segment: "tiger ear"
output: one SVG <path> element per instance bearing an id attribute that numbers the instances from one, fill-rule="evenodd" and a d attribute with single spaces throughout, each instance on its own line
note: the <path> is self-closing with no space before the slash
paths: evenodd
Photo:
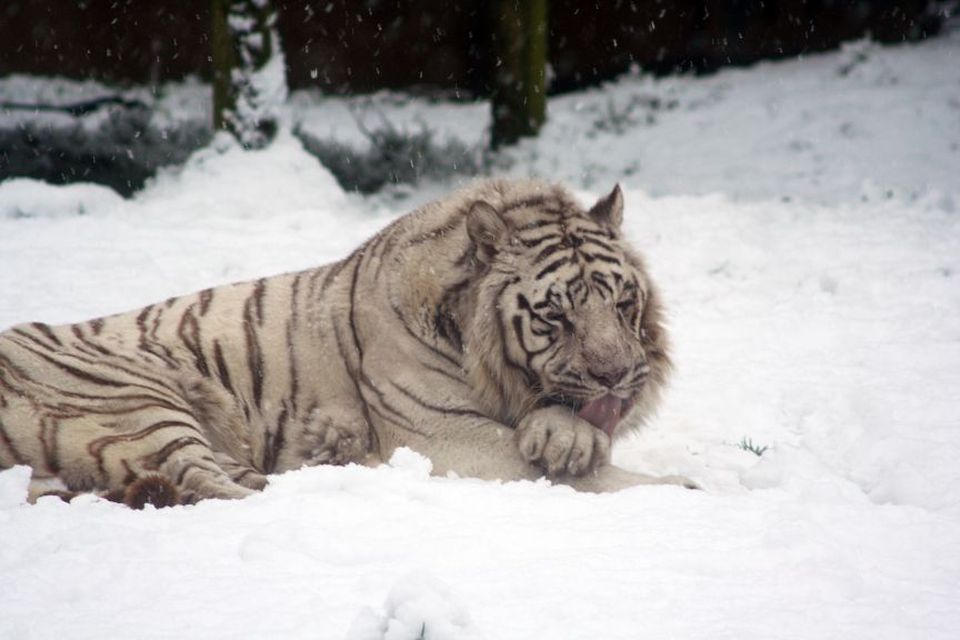
<path id="1" fill-rule="evenodd" d="M 468 235 L 477 248 L 477 257 L 485 263 L 489 263 L 506 241 L 510 231 L 508 223 L 504 220 L 493 206 L 483 200 L 474 202 L 467 215 L 466 227 Z"/>
<path id="2" fill-rule="evenodd" d="M 588 212 L 589 217 L 602 226 L 612 231 L 618 231 L 622 223 L 624 202 L 622 191 L 618 183 L 609 194 L 601 198 L 597 202 Z"/>

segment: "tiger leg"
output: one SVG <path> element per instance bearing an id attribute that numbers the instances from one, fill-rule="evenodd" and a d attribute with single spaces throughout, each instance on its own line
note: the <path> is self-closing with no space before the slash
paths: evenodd
<path id="1" fill-rule="evenodd" d="M 256 453 L 247 440 L 246 423 L 234 399 L 220 389 L 181 369 L 174 373 L 142 361 L 133 366 L 129 358 L 107 356 L 92 361 L 86 353 L 60 352 L 55 357 L 44 355 L 53 347 L 33 341 L 21 344 L 0 340 L 0 468 L 21 464 L 30 466 L 37 481 L 30 493 L 34 496 L 53 493 L 65 497 L 71 492 L 91 492 L 128 502 L 128 488 L 138 495 L 159 496 L 155 499 L 168 503 L 170 494 L 185 502 L 206 498 L 243 498 L 266 482 L 250 468 Z M 46 488 L 43 481 L 58 478 L 65 487 Z M 230 473 L 223 467 L 232 461 Z"/>
<path id="2" fill-rule="evenodd" d="M 207 498 L 237 499 L 251 495 L 254 490 L 235 482 L 220 464 L 200 426 L 189 414 L 179 411 L 154 410 L 146 412 L 134 412 L 125 416 L 110 416 L 110 421 L 101 416 L 83 416 L 59 421 L 57 449 L 59 463 L 55 473 L 71 491 L 101 491 L 112 499 L 122 498 L 131 486 L 139 483 L 144 491 L 150 491 L 146 478 L 160 477 L 170 484 L 181 502 L 192 502 Z"/>
<path id="3" fill-rule="evenodd" d="M 72 489 L 59 477 L 39 476 L 33 473 L 28 485 L 27 502 L 32 504 L 41 498 L 52 497 L 67 502 L 80 495 L 95 495 L 116 502 L 120 502 L 135 509 L 141 509 L 148 503 L 157 508 L 176 505 L 181 502 L 180 495 L 173 483 L 159 475 L 151 475 L 135 479 L 123 488 L 110 491 L 104 490 L 80 490 Z"/>
<path id="4" fill-rule="evenodd" d="M 42 497 L 53 497 L 68 502 L 80 495 L 96 495 L 114 502 L 121 502 L 134 509 L 142 509 L 148 503 L 158 508 L 177 505 L 181 502 L 181 496 L 172 482 L 159 475 L 139 477 L 124 488 L 110 491 L 83 491 L 71 490 L 58 478 L 32 478 L 28 486 L 27 501 L 32 504 Z"/>
<path id="5" fill-rule="evenodd" d="M 179 424 L 161 420 L 141 427 L 139 434 L 163 425 L 156 434 L 148 434 L 143 452 L 127 457 L 122 452 L 122 447 L 118 447 L 116 457 L 125 470 L 132 470 L 135 477 L 140 478 L 157 475 L 170 481 L 179 493 L 181 501 L 189 503 L 208 498 L 235 499 L 243 498 L 253 494 L 254 490 L 236 482 L 218 461 L 218 455 L 213 449 L 197 424 L 184 421 Z M 230 459 L 222 453 L 219 457 L 224 465 Z M 233 467 L 240 467 L 239 463 L 233 462 Z M 132 482 L 126 481 L 128 487 Z"/>
<path id="6" fill-rule="evenodd" d="M 214 459 L 219 467 L 224 470 L 234 483 L 258 491 L 263 489 L 267 484 L 267 477 L 249 465 L 237 461 L 229 455 L 218 452 L 214 452 Z"/>

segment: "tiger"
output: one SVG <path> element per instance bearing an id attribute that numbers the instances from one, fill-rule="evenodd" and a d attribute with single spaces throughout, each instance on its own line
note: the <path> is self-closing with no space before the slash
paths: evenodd
<path id="1" fill-rule="evenodd" d="M 379 465 L 404 446 L 430 459 L 433 474 L 507 481 L 546 479 L 581 491 L 605 492 L 653 482 L 695 487 L 687 478 L 642 476 L 610 464 L 611 443 L 650 419 L 672 367 L 661 299 L 640 257 L 627 245 L 622 230 L 624 199 L 619 185 L 586 210 L 564 186 L 535 180 L 492 179 L 476 183 L 396 219 L 344 259 L 316 268 L 211 288 L 128 312 L 56 327 L 35 321 L 0 332 L 0 467 L 30 466 L 29 500 L 52 493 L 66 499 L 87 491 L 134 506 L 188 504 L 204 499 L 240 499 L 265 488 L 270 475 L 314 465 Z"/>

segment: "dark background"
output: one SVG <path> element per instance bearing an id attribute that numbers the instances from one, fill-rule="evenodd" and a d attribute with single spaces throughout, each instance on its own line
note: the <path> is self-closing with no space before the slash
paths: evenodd
<path id="1" fill-rule="evenodd" d="M 634 64 L 652 72 L 709 71 L 721 66 L 823 50 L 865 35 L 890 43 L 934 35 L 940 23 L 929 0 L 701 0 L 595 1 L 551 0 L 549 7 L 549 59 L 552 70 L 551 92 L 570 90 L 614 77 Z M 331 93 L 367 92 L 383 88 L 448 92 L 468 98 L 490 93 L 490 3 L 477 0 L 337 0 L 305 3 L 276 0 L 281 38 L 286 55 L 291 88 L 316 87 Z M 0 74 L 21 73 L 86 78 L 121 84 L 157 83 L 194 74 L 210 78 L 208 2 L 181 0 L 5 0 L 0 7 Z"/>
<path id="2" fill-rule="evenodd" d="M 213 136 L 212 122 L 200 118 L 159 126 L 152 121 L 153 105 L 128 98 L 121 89 L 128 85 L 154 85 L 194 74 L 208 81 L 212 75 L 209 0 L 0 0 L 0 76 L 15 73 L 97 80 L 118 86 L 114 93 L 78 103 L 37 105 L 28 101 L 0 102 L 0 112 L 37 113 L 37 119 L 0 124 L 0 180 L 23 176 L 60 184 L 83 181 L 106 184 L 124 196 L 134 195 L 161 166 L 180 164 Z M 943 19 L 960 1 L 904 0 L 699 0 L 597 1 L 549 0 L 548 17 L 549 90 L 556 94 L 608 80 L 635 66 L 657 74 L 709 72 L 721 67 L 830 49 L 844 41 L 864 37 L 894 43 L 935 35 Z M 438 97 L 485 99 L 492 95 L 494 0 L 327 0 L 311 3 L 274 0 L 291 89 L 314 87 L 328 93 L 363 93 L 385 88 Z M 331 171 L 344 189 L 372 193 L 386 186 L 457 174 L 474 175 L 499 166 L 495 150 L 436 141 L 429 130 L 403 131 L 386 124 L 368 133 L 369 149 L 354 149 L 295 130 L 305 148 Z M 41 116 L 49 109 L 73 114 L 73 119 L 52 120 Z M 83 125 L 87 113 L 105 114 L 94 128 Z"/>

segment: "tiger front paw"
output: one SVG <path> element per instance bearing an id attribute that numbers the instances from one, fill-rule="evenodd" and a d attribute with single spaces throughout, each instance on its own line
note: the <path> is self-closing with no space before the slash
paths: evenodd
<path id="1" fill-rule="evenodd" d="M 518 448 L 526 460 L 545 469 L 549 476 L 554 477 L 565 474 L 580 476 L 592 471 L 609 460 L 610 440 L 605 433 L 563 407 L 554 406 L 537 409 L 523 418 L 518 425 L 516 435 Z"/>

